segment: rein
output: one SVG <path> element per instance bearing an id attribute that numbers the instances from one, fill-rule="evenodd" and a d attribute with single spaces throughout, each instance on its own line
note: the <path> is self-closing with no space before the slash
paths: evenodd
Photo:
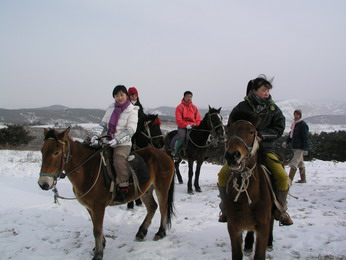
<path id="1" fill-rule="evenodd" d="M 147 133 L 147 134 L 142 131 L 139 132 L 149 140 L 149 144 L 152 146 L 154 146 L 153 144 L 153 140 L 157 138 L 163 138 L 163 135 L 152 136 L 151 133 L 150 129 L 149 124 L 145 124 L 145 129 Z"/>

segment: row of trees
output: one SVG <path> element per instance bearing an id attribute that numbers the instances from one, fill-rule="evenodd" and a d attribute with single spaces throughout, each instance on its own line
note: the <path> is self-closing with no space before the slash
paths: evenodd
<path id="1" fill-rule="evenodd" d="M 21 147 L 26 145 L 30 143 L 35 137 L 31 136 L 29 133 L 23 126 L 19 125 L 9 125 L 5 128 L 0 129 L 0 147 L 4 149 L 11 148 Z"/>
<path id="2" fill-rule="evenodd" d="M 346 161 L 346 131 L 338 131 L 329 133 L 323 132 L 319 134 L 309 134 L 310 143 L 310 147 L 308 156 L 306 156 L 305 160 L 320 159 L 320 160 L 331 161 L 333 160 L 338 161 Z M 35 137 L 30 135 L 30 134 L 23 126 L 19 125 L 8 125 L 7 128 L 0 129 L 0 148 L 4 149 L 15 148 L 21 148 L 29 144 Z M 276 142 L 276 151 L 281 154 L 287 159 L 289 159 L 293 156 L 292 149 L 285 148 L 287 149 L 282 148 L 282 144 L 287 138 L 287 136 L 284 136 Z M 223 157 L 223 150 L 218 154 L 215 148 L 214 151 L 210 153 L 212 157 Z"/>
<path id="3" fill-rule="evenodd" d="M 309 149 L 308 154 L 305 158 L 305 160 L 309 160 L 316 159 L 327 161 L 342 161 L 342 162 L 346 161 L 346 131 L 336 131 L 331 133 L 324 132 L 313 134 L 309 134 Z M 287 136 L 283 136 L 285 137 L 280 138 L 276 144 L 276 150 L 281 154 L 285 156 L 285 158 L 291 158 L 293 155 L 292 149 L 288 148 L 284 149 L 281 145 L 287 138 Z"/>

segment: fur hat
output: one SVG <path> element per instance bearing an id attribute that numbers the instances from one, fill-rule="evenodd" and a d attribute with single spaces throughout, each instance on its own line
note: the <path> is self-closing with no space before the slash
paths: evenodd
<path id="1" fill-rule="evenodd" d="M 130 87 L 128 90 L 128 94 L 130 95 L 134 95 L 134 94 L 138 95 L 138 92 L 136 88 L 134 87 Z"/>
<path id="2" fill-rule="evenodd" d="M 300 115 L 301 118 L 302 116 L 302 110 L 300 109 L 296 109 L 294 112 L 294 114 L 296 114 Z"/>

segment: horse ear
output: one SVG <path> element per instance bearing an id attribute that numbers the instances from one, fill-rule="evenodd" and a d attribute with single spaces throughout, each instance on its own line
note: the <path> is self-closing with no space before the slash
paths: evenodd
<path id="1" fill-rule="evenodd" d="M 210 104 L 209 106 L 208 104 L 209 110 L 211 110 Z"/>
<path id="2" fill-rule="evenodd" d="M 63 139 L 67 139 L 67 138 L 69 134 L 70 128 L 71 130 L 70 126 L 60 134 L 63 136 Z"/>
<path id="3" fill-rule="evenodd" d="M 220 113 L 222 107 L 221 106 L 218 110 L 218 113 Z"/>
<path id="4" fill-rule="evenodd" d="M 46 136 L 48 132 L 48 129 L 44 128 L 44 136 Z"/>

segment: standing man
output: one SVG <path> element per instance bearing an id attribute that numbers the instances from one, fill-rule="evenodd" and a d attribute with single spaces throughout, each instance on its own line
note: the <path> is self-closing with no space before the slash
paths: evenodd
<path id="1" fill-rule="evenodd" d="M 301 179 L 295 183 L 306 183 L 306 173 L 304 161 L 303 155 L 304 156 L 308 154 L 308 150 L 309 140 L 308 138 L 309 128 L 305 121 L 304 122 L 302 116 L 302 112 L 299 108 L 294 111 L 294 120 L 291 126 L 291 130 L 288 137 L 286 141 L 282 145 L 285 149 L 290 142 L 294 153 L 293 157 L 289 163 L 290 168 L 289 177 L 292 182 L 298 168 L 299 170 Z"/>
<path id="2" fill-rule="evenodd" d="M 174 161 L 177 161 L 179 158 L 179 154 L 181 147 L 185 141 L 187 130 L 191 129 L 191 128 L 200 124 L 201 120 L 200 114 L 196 106 L 192 103 L 192 99 L 193 95 L 191 91 L 185 91 L 183 98 L 180 104 L 176 108 L 175 114 L 176 120 L 178 127 L 178 136 L 174 146 L 173 157 Z"/>

